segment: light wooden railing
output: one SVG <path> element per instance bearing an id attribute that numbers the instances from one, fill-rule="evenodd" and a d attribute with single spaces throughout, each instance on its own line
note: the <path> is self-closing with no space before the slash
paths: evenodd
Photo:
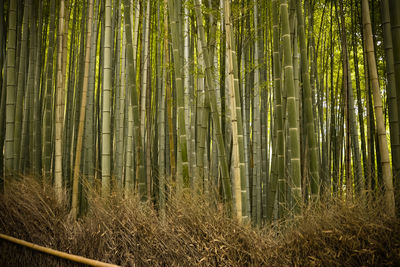
<path id="1" fill-rule="evenodd" d="M 58 257 L 64 259 L 78 263 L 85 264 L 90 266 L 109 267 L 117 267 L 118 265 L 111 264 L 91 259 L 90 259 L 80 256 L 59 251 L 49 248 L 45 247 L 29 242 L 19 239 L 6 235 L 0 233 L 0 239 L 6 240 L 13 243 L 30 248 L 31 249 L 38 251 Z"/>

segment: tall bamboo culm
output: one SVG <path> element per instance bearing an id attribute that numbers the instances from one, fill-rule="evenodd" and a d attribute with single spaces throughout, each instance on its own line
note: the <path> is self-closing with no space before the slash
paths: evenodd
<path id="1" fill-rule="evenodd" d="M 379 145 L 381 160 L 383 181 L 385 188 L 385 193 L 384 193 L 387 211 L 390 216 L 395 216 L 395 207 L 392 174 L 390 163 L 388 147 L 384 122 L 382 99 L 380 92 L 374 49 L 370 16 L 368 0 L 362 0 L 362 15 L 364 35 L 368 66 L 370 80 L 373 92 L 375 116 L 376 116 L 376 123 Z"/>

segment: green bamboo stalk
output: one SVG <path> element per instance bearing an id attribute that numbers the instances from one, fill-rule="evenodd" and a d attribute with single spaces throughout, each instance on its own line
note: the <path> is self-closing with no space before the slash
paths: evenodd
<path id="1" fill-rule="evenodd" d="M 31 163 L 33 159 L 33 154 L 28 152 L 33 151 L 33 147 L 29 147 L 29 139 L 28 126 L 33 134 L 33 114 L 34 116 L 33 108 L 35 80 L 36 47 L 37 43 L 36 36 L 36 21 L 32 18 L 35 14 L 33 10 L 31 1 L 27 1 L 28 9 L 30 14 L 23 14 L 28 16 L 25 27 L 31 24 L 30 31 L 29 39 L 29 52 L 28 71 L 25 92 L 22 100 L 23 102 L 23 114 L 18 114 L 18 107 L 16 110 L 16 121 L 22 119 L 22 124 L 18 127 L 16 122 L 15 133 L 15 140 L 20 139 L 17 146 L 14 147 L 15 157 L 15 169 L 21 172 L 25 170 L 26 165 L 25 163 L 29 161 Z M 20 82 L 25 85 L 24 77 L 21 81 L 19 76 L 18 88 L 20 86 Z M 22 112 L 22 103 L 18 103 L 18 91 L 17 94 L 17 107 L 20 106 Z M 20 71 L 25 72 L 25 61 L 23 64 L 23 70 L 21 70 L 21 62 L 20 65 Z M 20 61 L 23 62 L 21 58 L 25 56 L 21 54 Z M 20 46 L 24 46 L 23 42 Z M 20 134 L 16 134 L 18 130 Z M 26 27 L 25 31 L 29 30 Z M 22 118 L 17 117 L 22 115 Z M 21 48 L 22 50 L 27 48 Z"/>
<path id="2" fill-rule="evenodd" d="M 43 159 L 44 175 L 46 179 L 50 178 L 51 163 L 52 155 L 52 115 L 52 104 L 53 102 L 52 95 L 54 87 L 53 86 L 53 59 L 55 38 L 54 34 L 55 24 L 55 0 L 51 0 L 50 5 L 50 18 L 48 43 L 46 66 L 46 90 L 44 98 L 44 102 L 43 137 Z"/>
<path id="3" fill-rule="evenodd" d="M 63 136 L 63 141 L 65 145 L 63 147 L 63 172 L 66 178 L 68 176 L 68 184 L 66 185 L 68 189 L 73 185 L 70 182 L 70 178 L 72 178 L 72 172 L 73 168 L 71 163 L 73 151 L 72 146 L 74 128 L 73 119 L 74 110 L 73 106 L 75 101 L 74 102 L 75 74 L 75 64 L 74 64 L 79 57 L 78 55 L 79 53 L 78 45 L 76 41 L 77 36 L 76 32 L 76 22 L 78 15 L 77 9 L 77 5 L 75 5 L 73 15 L 73 24 L 71 32 L 71 38 L 70 47 L 71 51 L 70 56 L 70 70 L 68 80 L 69 80 L 68 85 L 67 92 L 66 113 L 65 124 Z M 82 44 L 85 42 L 81 42 Z"/>
<path id="4" fill-rule="evenodd" d="M 204 160 L 206 152 L 206 136 L 208 116 L 208 110 L 205 103 L 205 96 L 204 79 L 205 69 L 204 56 L 202 48 L 200 42 L 200 40 L 197 40 L 197 92 L 198 96 L 197 127 L 198 136 L 197 139 L 197 157 L 196 161 L 197 165 L 197 171 L 196 178 L 203 183 L 206 178 L 205 171 L 205 160 Z M 197 35 L 198 39 L 199 39 L 199 35 Z"/>
<path id="5" fill-rule="evenodd" d="M 150 30 L 151 32 L 150 22 L 151 18 L 150 5 L 150 1 L 148 1 L 146 7 L 146 27 L 144 44 L 144 53 L 143 64 L 144 68 L 142 72 L 142 85 L 141 92 L 142 102 L 141 109 L 145 111 L 142 116 L 144 113 L 148 115 L 143 117 L 147 122 L 141 121 L 142 126 L 145 127 L 145 133 L 146 137 L 145 142 L 146 168 L 146 185 L 147 199 L 150 200 L 151 198 L 152 185 L 151 168 L 151 122 L 152 118 L 151 111 L 151 77 L 149 69 L 151 65 L 151 50 L 149 49 L 151 46 L 151 41 L 149 35 Z"/>
<path id="6" fill-rule="evenodd" d="M 103 74 L 102 107 L 102 128 L 101 135 L 102 153 L 101 157 L 102 175 L 102 196 L 110 196 L 111 163 L 111 111 L 112 79 L 112 57 L 111 44 L 112 40 L 111 31 L 111 12 L 112 8 L 110 0 L 105 0 L 105 13 L 104 18 L 105 28 L 103 48 L 104 57 Z"/>
<path id="7" fill-rule="evenodd" d="M 86 105 L 85 118 L 85 133 L 84 144 L 85 152 L 84 150 L 85 166 L 85 174 L 89 186 L 93 186 L 94 179 L 95 173 L 95 108 L 94 103 L 95 93 L 96 59 L 97 50 L 98 32 L 98 21 L 99 3 L 98 1 L 94 7 L 94 14 L 92 20 L 91 38 L 90 42 L 91 46 L 90 52 L 89 73 Z"/>
<path id="8" fill-rule="evenodd" d="M 254 161 L 253 170 L 253 200 L 256 203 L 253 203 L 252 216 L 253 221 L 259 226 L 261 222 L 261 163 L 262 159 L 261 150 L 261 135 L 260 106 L 260 84 L 261 80 L 260 78 L 259 59 L 258 61 L 259 53 L 259 42 L 256 34 L 256 38 L 254 42 L 254 64 L 256 68 L 254 71 L 254 77 L 253 100 L 253 119 L 252 123 L 253 131 L 253 163 Z M 254 30 L 257 34 L 258 30 L 258 18 L 257 1 L 255 0 L 253 2 L 254 12 L 253 10 L 254 20 Z"/>
<path id="9" fill-rule="evenodd" d="M 389 215 L 395 217 L 395 207 L 392 176 L 388 148 L 382 108 L 382 97 L 381 99 L 376 63 L 375 58 L 371 24 L 369 12 L 368 0 L 362 0 L 362 15 L 365 41 L 368 65 L 369 75 L 373 91 L 374 105 L 378 137 L 382 169 L 383 181 L 385 188 L 385 203 Z"/>
<path id="10" fill-rule="evenodd" d="M 201 44 L 204 55 L 206 69 L 206 81 L 208 89 L 207 92 L 207 98 L 210 102 L 212 117 L 217 139 L 218 152 L 220 153 L 220 160 L 222 175 L 222 180 L 224 192 L 224 197 L 229 211 L 233 210 L 232 209 L 232 200 L 231 183 L 227 161 L 226 156 L 225 146 L 223 138 L 222 133 L 217 106 L 215 94 L 215 85 L 213 76 L 212 71 L 212 66 L 211 59 L 209 56 L 208 51 L 205 40 L 205 36 L 203 22 L 203 18 L 201 10 L 201 0 L 195 0 L 195 8 L 197 23 L 198 28 L 200 36 Z"/>
<path id="11" fill-rule="evenodd" d="M 301 210 L 301 205 L 302 201 L 301 196 L 301 182 L 300 159 L 300 151 L 299 128 L 297 117 L 297 110 L 295 88 L 294 84 L 293 73 L 292 54 L 291 50 L 289 21 L 287 0 L 281 0 L 280 9 L 282 37 L 283 53 L 284 83 L 284 87 L 287 94 L 288 122 L 291 151 L 291 168 L 292 168 L 290 180 L 291 192 L 293 199 L 292 210 L 294 214 L 299 214 Z"/>
<path id="12" fill-rule="evenodd" d="M 180 35 L 180 26 L 179 28 L 177 13 L 180 7 L 179 2 L 175 0 L 168 3 L 168 8 L 170 19 L 170 23 L 172 39 L 174 65 L 177 101 L 178 132 L 178 142 L 180 150 L 180 156 L 182 167 L 182 177 L 184 185 L 187 186 L 189 185 L 189 180 L 187 148 L 187 142 L 185 120 L 184 87 L 182 77 L 182 69 L 183 65 L 182 58 L 180 50 L 180 45 L 181 40 Z M 180 161 L 177 163 L 180 164 Z"/>
<path id="13" fill-rule="evenodd" d="M 136 52 L 137 30 L 138 21 L 136 18 L 140 15 L 135 12 L 135 27 L 134 40 L 132 40 L 132 36 L 131 25 L 130 19 L 124 19 L 126 38 L 127 44 L 126 44 L 128 64 L 127 62 L 127 73 L 128 77 L 127 82 L 127 90 L 130 92 L 133 117 L 133 121 L 135 144 L 135 157 L 137 166 L 136 171 L 136 179 L 139 183 L 139 194 L 142 200 L 146 200 L 146 179 L 144 167 L 144 152 L 143 148 L 141 144 L 141 140 L 139 112 L 139 103 L 138 94 L 136 88 Z M 130 0 L 124 0 L 124 18 L 130 18 Z"/>
<path id="14" fill-rule="evenodd" d="M 245 177 L 244 182 L 242 180 L 242 189 L 246 190 L 246 200 L 242 201 L 242 208 L 244 208 L 246 213 L 242 216 L 245 216 L 248 221 L 250 217 L 250 190 L 249 186 L 250 168 L 250 155 L 249 142 L 250 138 L 249 129 L 249 117 L 246 109 L 247 107 L 246 95 L 245 91 L 246 87 L 245 76 L 246 71 L 245 68 L 245 59 L 243 51 L 241 54 L 241 75 L 242 73 L 241 82 L 241 90 L 243 102 L 242 116 L 243 118 L 242 122 L 243 128 L 243 134 L 244 160 Z M 235 94 L 238 95 L 240 94 Z"/>
<path id="15" fill-rule="evenodd" d="M 394 66 L 396 85 L 397 106 L 398 112 L 398 116 L 400 119 L 400 19 L 399 15 L 400 9 L 400 2 L 395 0 L 389 0 L 389 7 L 390 17 L 392 36 L 393 54 L 394 62 Z"/>
<path id="16" fill-rule="evenodd" d="M 77 50 L 78 50 L 76 62 L 77 62 L 76 80 L 74 86 L 69 89 L 74 91 L 70 92 L 73 103 L 70 107 L 72 107 L 71 114 L 66 114 L 69 122 L 70 119 L 70 129 L 65 129 L 68 133 L 66 144 L 68 145 L 64 149 L 64 155 L 66 166 L 66 173 L 69 177 L 73 176 L 72 172 L 74 164 L 73 163 L 73 156 L 76 152 L 77 139 L 79 126 L 80 112 L 81 112 L 80 108 L 82 100 L 82 91 L 84 79 L 85 51 L 86 46 L 86 42 L 90 42 L 90 40 L 86 40 L 85 36 L 87 25 L 86 26 L 87 16 L 88 12 L 85 4 L 82 7 L 80 22 L 80 28 L 79 32 L 80 38 L 79 44 Z"/>
<path id="17" fill-rule="evenodd" d="M 63 42 L 62 42 L 64 26 L 64 10 L 65 4 L 64 0 L 61 0 L 60 5 L 59 16 L 58 35 L 57 66 L 57 76 L 56 99 L 56 106 L 55 113 L 56 111 L 55 124 L 55 156 L 54 179 L 54 185 L 58 201 L 62 201 L 62 184 L 63 180 L 62 173 L 62 138 L 64 118 L 64 104 L 63 106 L 64 98 L 63 78 L 62 67 L 62 54 Z"/>
<path id="18" fill-rule="evenodd" d="M 85 120 L 86 110 L 87 96 L 89 77 L 89 71 L 91 47 L 91 34 L 92 27 L 89 27 L 92 25 L 93 7 L 93 0 L 89 0 L 88 9 L 88 27 L 86 27 L 86 42 L 85 57 L 84 78 L 82 92 L 81 112 L 80 113 L 78 133 L 77 140 L 77 147 L 75 157 L 74 170 L 73 175 L 72 196 L 71 213 L 74 219 L 76 219 L 79 211 L 78 208 L 78 204 L 79 184 L 81 155 L 83 144 L 83 139 Z"/>
<path id="19" fill-rule="evenodd" d="M 7 38 L 7 72 L 6 83 L 7 81 L 6 90 L 6 119 L 5 142 L 4 152 L 5 164 L 5 173 L 7 174 L 13 170 L 14 154 L 14 136 L 15 114 L 15 109 L 16 80 L 16 43 L 17 13 L 16 14 L 17 2 L 15 1 L 10 1 L 9 4 L 8 29 Z"/>
<path id="20" fill-rule="evenodd" d="M 165 84 L 166 80 L 166 68 L 164 60 L 159 59 L 158 63 L 163 63 L 161 72 L 162 78 L 162 84 L 159 85 L 159 91 L 158 105 L 159 109 L 158 124 L 158 138 L 159 136 L 158 145 L 158 157 L 159 177 L 158 182 L 159 202 L 159 206 L 162 213 L 163 219 L 165 215 L 166 199 L 166 192 L 165 188 L 166 176 L 165 160 L 166 146 L 166 139 L 165 120 L 166 94 L 165 90 L 166 88 Z M 157 13 L 159 30 L 158 35 L 157 53 L 160 58 L 162 54 L 165 57 L 164 53 L 161 52 L 161 47 L 160 43 L 162 34 L 160 24 L 161 17 L 160 16 L 160 7 L 157 7 Z M 164 49 L 168 49 L 168 45 L 165 38 L 169 37 L 168 36 L 168 24 L 164 23 L 163 28 L 164 32 L 163 41 Z M 167 13 L 166 9 L 164 9 L 164 22 L 168 22 L 166 20 Z M 158 71 L 160 71 L 160 66 L 158 66 Z"/>
<path id="21" fill-rule="evenodd" d="M 20 151 L 22 128 L 23 111 L 24 109 L 23 100 L 25 92 L 26 79 L 25 75 L 26 69 L 26 64 L 28 53 L 28 25 L 29 15 L 31 8 L 31 1 L 24 1 L 23 16 L 22 32 L 20 53 L 19 60 L 19 67 L 17 79 L 17 87 L 16 100 L 15 113 L 14 140 L 14 169 L 17 170 L 19 169 Z M 34 58 L 33 53 L 29 56 Z"/>
<path id="22" fill-rule="evenodd" d="M 240 93 L 238 63 L 238 57 L 235 46 L 234 36 L 231 30 L 230 38 L 232 58 L 232 65 L 233 77 L 235 96 L 234 95 L 235 103 L 236 114 L 237 124 L 237 132 L 239 156 L 240 178 L 240 185 L 242 208 L 242 217 L 245 222 L 250 219 L 250 212 L 248 198 L 249 200 L 249 192 L 247 187 L 248 183 L 248 177 L 246 176 L 245 161 L 244 136 L 243 121 L 242 114 L 241 97 Z M 231 25 L 230 26 L 232 30 L 232 23 L 230 20 Z M 229 28 L 226 24 L 225 27 L 227 29 Z M 226 38 L 229 38 L 228 33 Z"/>
<path id="23" fill-rule="evenodd" d="M 31 162 L 32 162 L 31 167 L 34 175 L 42 176 L 41 161 L 41 137 L 42 133 L 41 122 L 40 89 L 40 85 L 44 85 L 44 68 L 42 72 L 42 63 L 44 66 L 44 56 L 41 60 L 43 54 L 45 54 L 41 52 L 41 46 L 40 42 L 42 39 L 42 35 L 46 34 L 46 31 L 42 31 L 43 27 L 42 2 L 37 5 L 38 9 L 38 27 L 33 28 L 37 34 L 35 42 L 36 47 L 35 58 L 36 56 L 35 65 L 35 75 L 33 79 L 34 81 L 33 94 L 32 98 L 33 108 L 32 113 L 33 111 L 33 121 L 30 125 L 31 133 L 32 135 L 30 139 L 32 149 Z"/>
<path id="24" fill-rule="evenodd" d="M 184 102 L 185 124 L 185 129 L 187 140 L 187 146 L 188 162 L 192 152 L 191 142 L 189 140 L 191 140 L 191 135 L 190 124 L 191 120 L 190 103 L 189 93 L 190 89 L 190 83 L 189 66 L 190 68 L 189 53 L 190 48 L 189 41 L 190 36 L 189 23 L 189 14 L 188 1 L 186 0 L 183 4 L 183 47 L 183 69 L 182 73 L 184 96 Z M 192 184 L 193 177 L 190 163 L 188 170 L 191 183 Z"/>
<path id="25" fill-rule="evenodd" d="M 116 87 L 115 100 L 115 126 L 114 128 L 116 144 L 115 148 L 115 159 L 114 164 L 116 180 L 117 190 L 118 193 L 122 193 L 123 183 L 123 166 L 124 158 L 123 160 L 124 152 L 123 144 L 124 116 L 124 89 L 122 85 L 122 80 L 126 78 L 121 74 L 121 35 L 121 5 L 120 0 L 116 2 L 118 10 L 117 18 L 116 31 L 115 63 L 115 83 Z"/>
<path id="26" fill-rule="evenodd" d="M 365 178 L 367 175 L 367 160 L 366 147 L 365 136 L 364 117 L 363 106 L 361 94 L 361 90 L 359 68 L 359 62 L 357 50 L 358 50 L 356 31 L 357 27 L 355 26 L 359 24 L 358 16 L 356 16 L 356 11 L 352 17 L 356 22 L 351 23 L 354 25 L 352 39 L 353 53 L 355 73 L 356 82 L 357 96 L 358 118 L 359 119 L 360 131 L 361 147 L 363 164 L 364 176 Z M 357 1 L 355 8 L 358 12 L 358 6 Z M 365 181 L 363 184 L 365 190 Z"/>
<path id="27" fill-rule="evenodd" d="M 4 130 L 3 123 L 5 120 L 5 96 L 6 86 L 2 83 L 5 81 L 6 73 L 6 68 L 4 65 L 4 53 L 3 53 L 5 45 L 4 38 L 5 29 L 4 28 L 4 0 L 0 4 L 0 68 L 5 71 L 0 73 L 0 115 L 0 128 L 1 126 L 0 135 L 0 147 L 3 148 L 4 142 Z M 4 166 L 4 153 L 0 153 L 0 193 L 2 193 L 4 188 L 3 189 L 4 182 L 3 178 Z"/>
<path id="28" fill-rule="evenodd" d="M 314 126 L 314 117 L 312 109 L 312 98 L 310 82 L 309 69 L 307 51 L 305 32 L 304 27 L 304 22 L 303 13 L 301 9 L 301 0 L 296 0 L 296 10 L 298 25 L 298 30 L 300 47 L 301 59 L 301 69 L 303 85 L 303 101 L 305 112 L 305 117 L 307 132 L 308 144 L 310 148 L 310 163 L 311 185 L 311 192 L 314 199 L 318 199 L 319 197 L 320 178 L 319 175 L 319 165 L 318 144 L 317 144 Z"/>
<path id="29" fill-rule="evenodd" d="M 353 92 L 350 66 L 349 61 L 349 57 L 347 49 L 347 38 L 345 33 L 346 29 L 344 21 L 344 13 L 342 5 L 342 2 L 340 2 L 340 6 L 342 26 L 342 32 L 341 36 L 342 40 L 342 55 L 344 63 L 345 68 L 343 69 L 348 73 L 344 73 L 346 83 L 344 87 L 347 92 L 348 102 L 348 117 L 349 127 L 351 138 L 351 143 L 354 159 L 353 166 L 355 181 L 356 188 L 358 193 L 363 191 L 362 171 L 361 166 L 361 160 L 359 146 L 358 130 L 356 118 L 355 113 L 355 106 Z M 351 184 L 349 189 L 353 187 Z"/>
<path id="30" fill-rule="evenodd" d="M 272 221 L 273 205 L 275 198 L 276 187 L 279 186 L 278 191 L 279 192 L 278 199 L 279 203 L 278 210 L 279 210 L 278 214 L 280 217 L 285 208 L 284 193 L 286 184 L 285 165 L 284 144 L 283 121 L 282 99 L 281 76 L 280 48 L 279 25 L 279 3 L 277 0 L 273 0 L 272 5 L 273 38 L 273 68 L 274 84 L 275 108 L 274 106 L 275 114 L 275 121 L 274 123 L 277 135 L 277 142 L 274 143 L 277 148 L 273 147 L 273 151 L 277 151 L 277 175 L 273 177 L 270 187 L 270 192 L 268 195 L 268 201 L 270 204 L 267 211 L 267 219 Z"/>
<path id="31" fill-rule="evenodd" d="M 236 216 L 239 222 L 243 222 L 242 192 L 241 181 L 245 179 L 242 175 L 241 168 L 244 172 L 243 165 L 243 157 L 240 158 L 240 148 L 243 156 L 243 142 L 239 148 L 239 128 L 238 119 L 241 115 L 240 104 L 240 95 L 236 96 L 236 90 L 238 86 L 237 77 L 235 82 L 234 71 L 234 66 L 233 59 L 234 55 L 232 47 L 231 25 L 230 12 L 230 4 L 229 0 L 224 0 L 224 14 L 225 24 L 226 40 L 227 66 L 228 77 L 227 81 L 230 94 L 230 101 L 232 137 L 233 142 L 232 147 L 233 182 L 234 186 Z M 237 99 L 239 99 L 239 110 L 237 110 Z M 243 133 L 242 135 L 242 141 L 243 139 Z"/>
<path id="32" fill-rule="evenodd" d="M 148 50 L 149 46 L 149 33 L 150 17 L 149 19 L 150 11 L 150 3 L 148 0 L 145 4 L 146 10 L 145 14 L 143 16 L 143 31 L 144 37 L 142 47 L 143 53 L 142 58 L 143 64 L 143 68 L 141 72 L 141 81 L 140 96 L 141 100 L 140 105 L 140 123 L 142 142 L 142 146 L 145 147 L 145 132 L 146 122 L 145 124 L 146 118 L 146 97 L 147 83 L 148 83 L 147 79 L 147 75 L 149 59 L 149 54 Z M 149 151 L 144 152 L 149 154 Z"/>
<path id="33" fill-rule="evenodd" d="M 167 142 L 168 140 L 169 149 L 170 153 L 166 155 L 169 160 L 170 164 L 170 169 L 171 181 L 176 181 L 176 165 L 175 154 L 176 148 L 174 144 L 175 143 L 174 139 L 173 122 L 172 107 L 173 109 L 172 98 L 171 78 L 170 59 L 170 49 L 168 35 L 168 11 L 165 7 L 164 20 L 164 48 L 165 82 L 167 114 L 168 127 L 167 131 L 168 135 Z M 164 0 L 164 7 L 168 5 L 166 0 Z"/>
<path id="34" fill-rule="evenodd" d="M 4 61 L 3 65 L 4 73 L 4 77 L 5 77 L 2 81 L 2 87 L 0 103 L 0 110 L 1 114 L 7 114 L 6 113 L 6 80 L 7 74 L 6 61 Z M 4 163 L 4 153 L 0 153 L 0 193 L 4 193 Z M 6 119 L 5 115 L 1 115 L 3 116 L 0 116 L 0 125 L 2 128 L 2 130 L 0 130 L 0 147 L 4 148 L 5 134 L 5 130 L 4 132 L 5 126 L 4 128 Z"/>
<path id="35" fill-rule="evenodd" d="M 399 98 L 396 91 L 397 84 L 396 83 L 393 52 L 392 37 L 390 17 L 389 6 L 389 0 L 381 0 L 382 9 L 382 20 L 384 39 L 386 61 L 387 83 L 387 88 L 389 115 L 390 136 L 392 156 L 393 174 L 396 187 L 398 188 L 399 183 L 398 180 L 400 173 L 400 137 L 399 114 L 397 102 L 397 98 Z"/>

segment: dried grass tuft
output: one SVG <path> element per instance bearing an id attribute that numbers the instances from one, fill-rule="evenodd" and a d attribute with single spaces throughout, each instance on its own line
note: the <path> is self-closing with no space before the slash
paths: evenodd
<path id="1" fill-rule="evenodd" d="M 350 203 L 338 200 L 322 203 L 305 211 L 303 216 L 296 219 L 260 229 L 255 229 L 247 225 L 240 225 L 234 220 L 228 218 L 204 196 L 189 196 L 185 194 L 177 199 L 170 199 L 164 219 L 152 208 L 134 198 L 126 199 L 115 197 L 106 200 L 97 196 L 90 200 L 91 208 L 87 216 L 73 222 L 69 214 L 66 203 L 57 203 L 53 191 L 50 187 L 41 185 L 33 178 L 24 178 L 23 182 L 15 182 L 10 184 L 6 193 L 0 196 L 0 228 L 3 233 L 48 247 L 94 259 L 125 266 L 142 265 L 160 266 L 221 265 L 237 266 L 256 265 L 281 266 L 286 265 L 327 266 L 344 265 L 349 266 L 400 265 L 400 221 L 386 216 L 379 208 L 379 201 Z M 5 241 L 0 241 L 0 266 L 30 265 L 72 266 L 69 262 L 13 245 Z"/>

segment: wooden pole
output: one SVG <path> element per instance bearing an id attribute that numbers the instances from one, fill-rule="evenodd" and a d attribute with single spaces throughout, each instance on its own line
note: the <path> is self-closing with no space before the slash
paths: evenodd
<path id="1" fill-rule="evenodd" d="M 90 266 L 109 267 L 117 267 L 118 265 L 111 264 L 91 259 L 86 258 L 81 256 L 70 254 L 45 247 L 32 243 L 19 239 L 6 235 L 0 233 L 0 239 L 6 240 L 13 243 L 30 248 L 34 250 L 38 251 L 71 261 L 78 263 L 85 264 Z"/>

